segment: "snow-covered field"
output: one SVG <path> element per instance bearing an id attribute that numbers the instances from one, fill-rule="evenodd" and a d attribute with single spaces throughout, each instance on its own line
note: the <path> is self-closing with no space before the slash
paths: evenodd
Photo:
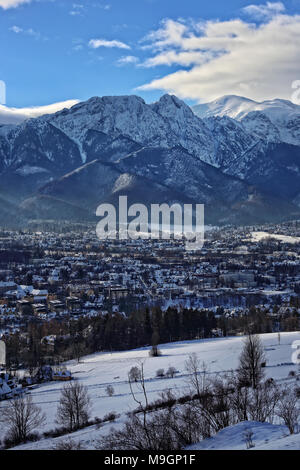
<path id="1" fill-rule="evenodd" d="M 281 234 L 275 234 L 263 231 L 253 231 L 255 232 L 251 232 L 251 237 L 250 241 L 257 242 L 261 240 L 266 238 L 270 238 L 270 237 L 282 242 L 287 243 L 293 244 L 298 243 L 300 242 L 300 237 L 294 237 Z"/>
<path id="2" fill-rule="evenodd" d="M 191 353 L 197 353 L 200 360 L 205 362 L 210 373 L 214 374 L 232 370 L 236 368 L 243 343 L 243 337 L 230 337 L 228 338 L 209 339 L 172 343 L 160 345 L 162 356 L 155 358 L 148 357 L 149 348 L 142 348 L 125 352 L 97 353 L 83 358 L 79 364 L 74 361 L 67 363 L 75 378 L 87 386 L 93 406 L 92 411 L 92 416 L 101 418 L 110 411 L 118 412 L 121 416 L 116 423 L 124 421 L 126 412 L 136 407 L 131 395 L 127 381 L 127 374 L 131 367 L 136 365 L 143 360 L 149 402 L 156 398 L 159 393 L 168 388 L 182 392 L 187 388 L 187 373 L 185 369 L 185 362 Z M 282 333 L 279 345 L 278 335 L 274 333 L 261 335 L 267 359 L 266 377 L 271 377 L 282 383 L 286 381 L 291 383 L 296 380 L 287 376 L 291 370 L 297 371 L 297 366 L 292 361 L 292 355 L 295 350 L 291 347 L 294 341 L 300 340 L 300 332 Z M 60 393 L 63 383 L 52 382 L 37 386 L 31 393 L 34 403 L 40 406 L 47 416 L 47 422 L 41 431 L 56 427 L 55 418 Z M 112 425 L 106 424 L 99 430 L 92 426 L 73 434 L 72 439 L 81 441 L 86 448 L 93 448 L 99 433 L 108 432 Z M 57 440 L 51 439 L 45 439 L 38 442 L 24 445 L 18 448 L 37 449 L 51 448 Z M 156 378 L 156 371 L 161 368 L 167 370 L 169 366 L 174 366 L 178 372 L 173 379 Z M 287 433 L 283 426 L 275 427 L 277 431 L 272 431 L 270 439 L 281 437 Z M 113 397 L 108 397 L 105 390 L 108 384 L 112 384 L 115 391 Z M 256 425 L 255 432 L 263 436 L 264 432 L 262 426 L 272 425 Z M 262 438 L 257 438 L 257 446 L 266 444 Z M 0 438 L 4 436 L 4 431 L 0 428 Z M 219 437 L 220 433 L 215 438 L 217 446 Z M 231 432 L 223 429 L 222 433 Z"/>

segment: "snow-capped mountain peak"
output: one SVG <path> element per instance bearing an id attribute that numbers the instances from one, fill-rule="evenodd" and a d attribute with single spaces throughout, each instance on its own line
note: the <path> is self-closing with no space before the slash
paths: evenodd
<path id="1" fill-rule="evenodd" d="M 257 111 L 264 112 L 270 118 L 286 117 L 287 115 L 300 114 L 300 106 L 284 99 L 276 99 L 259 102 L 244 97 L 233 95 L 226 95 L 211 102 L 194 106 L 193 110 L 195 114 L 202 118 L 214 116 L 228 116 L 235 119 L 240 120 L 250 112 Z"/>
<path id="2" fill-rule="evenodd" d="M 193 110 L 198 117 L 205 118 L 216 116 L 228 116 L 236 120 L 241 121 L 248 132 L 254 133 L 260 137 L 264 136 L 269 141 L 276 142 L 280 141 L 295 145 L 300 145 L 300 106 L 284 99 L 274 99 L 261 102 L 257 102 L 247 98 L 233 95 L 227 95 L 208 103 L 194 106 Z"/>

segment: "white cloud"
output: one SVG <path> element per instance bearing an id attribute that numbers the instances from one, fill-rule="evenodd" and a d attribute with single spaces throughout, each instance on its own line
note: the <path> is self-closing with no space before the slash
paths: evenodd
<path id="1" fill-rule="evenodd" d="M 51 114 L 56 112 L 65 108 L 69 108 L 78 103 L 78 100 L 66 100 L 68 101 L 59 102 L 52 104 L 44 106 L 31 107 L 25 108 L 10 108 L 4 105 L 0 105 L 0 124 L 16 124 L 22 122 L 27 119 L 37 117 L 46 114 Z"/>
<path id="2" fill-rule="evenodd" d="M 162 21 L 162 27 L 156 31 L 151 32 L 144 38 L 142 42 L 148 42 L 148 41 L 152 44 L 144 47 L 145 49 L 150 48 L 156 49 L 158 50 L 170 45 L 175 46 L 180 46 L 184 35 L 187 31 L 187 26 L 179 22 L 168 19 Z"/>
<path id="3" fill-rule="evenodd" d="M 123 42 L 116 40 L 95 39 L 94 39 L 93 39 L 89 41 L 89 46 L 92 48 L 96 49 L 102 47 L 111 48 L 130 49 L 131 49 L 131 47 Z"/>
<path id="4" fill-rule="evenodd" d="M 26 4 L 31 3 L 32 0 L 0 0 L 0 7 L 6 10 L 6 9 L 15 8 L 23 4 Z"/>
<path id="5" fill-rule="evenodd" d="M 111 4 L 105 3 L 99 3 L 99 0 L 98 1 L 97 3 L 92 3 L 92 5 L 93 7 L 102 9 L 107 11 L 111 9 L 112 8 Z"/>
<path id="6" fill-rule="evenodd" d="M 147 68 L 158 66 L 161 65 L 165 65 L 170 66 L 174 64 L 181 65 L 185 67 L 190 66 L 194 64 L 203 64 L 208 61 L 213 57 L 212 53 L 210 51 L 206 52 L 188 51 L 183 51 L 179 52 L 172 50 L 166 51 L 146 60 L 146 61 L 140 65 Z"/>
<path id="7" fill-rule="evenodd" d="M 122 65 L 133 64 L 137 64 L 139 61 L 138 57 L 130 55 L 126 56 L 124 56 L 118 59 L 117 61 L 117 65 L 122 66 Z"/>
<path id="8" fill-rule="evenodd" d="M 35 38 L 39 38 L 40 37 L 40 33 L 36 31 L 31 28 L 27 29 L 26 30 L 22 28 L 15 25 L 9 28 L 9 30 L 17 34 L 24 34 L 35 37 Z"/>
<path id="9" fill-rule="evenodd" d="M 144 40 L 144 49 L 154 53 L 142 65 L 148 67 L 177 64 L 185 68 L 158 78 L 138 88 L 142 90 L 162 90 L 173 93 L 182 98 L 188 98 L 200 101 L 208 101 L 226 94 L 244 95 L 256 100 L 271 99 L 275 97 L 290 99 L 291 95 L 291 83 L 295 80 L 300 78 L 300 64 L 299 60 L 300 40 L 300 15 L 276 14 L 270 20 L 255 24 L 237 18 L 229 21 L 207 21 L 196 24 L 179 21 L 165 20 L 159 30 L 150 33 Z"/>
<path id="10" fill-rule="evenodd" d="M 84 11 L 84 6 L 83 4 L 79 4 L 73 3 L 72 8 L 73 9 L 69 11 L 69 14 L 72 16 L 82 16 Z"/>
<path id="11" fill-rule="evenodd" d="M 244 12 L 250 16 L 251 16 L 256 19 L 260 20 L 267 19 L 267 20 L 278 14 L 282 13 L 285 11 L 285 7 L 283 3 L 282 2 L 278 2 L 272 3 L 273 2 L 268 2 L 264 5 L 250 5 L 244 8 L 243 9 Z"/>
<path id="12" fill-rule="evenodd" d="M 24 31 L 23 30 L 23 29 L 15 25 L 11 27 L 10 30 L 11 31 L 17 34 L 18 34 Z"/>

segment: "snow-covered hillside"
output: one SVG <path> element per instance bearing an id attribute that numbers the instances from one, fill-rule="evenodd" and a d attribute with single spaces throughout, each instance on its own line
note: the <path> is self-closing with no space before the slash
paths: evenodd
<path id="1" fill-rule="evenodd" d="M 277 99 L 258 102 L 251 100 L 247 98 L 233 95 L 226 95 L 209 103 L 197 105 L 193 107 L 195 114 L 203 119 L 215 116 L 223 117 L 226 116 L 242 122 L 245 130 L 264 138 L 268 137 L 269 141 L 276 142 L 280 141 L 296 145 L 300 145 L 300 105 L 295 104 L 287 100 Z"/>
<path id="2" fill-rule="evenodd" d="M 101 418 L 111 410 L 120 414 L 115 425 L 117 426 L 124 421 L 126 412 L 137 407 L 131 396 L 127 380 L 128 371 L 140 361 L 144 361 L 145 378 L 149 401 L 153 401 L 164 390 L 169 388 L 183 394 L 187 389 L 188 385 L 187 381 L 188 375 L 185 369 L 185 362 L 191 353 L 197 353 L 200 360 L 205 362 L 211 374 L 216 374 L 231 370 L 236 368 L 243 343 L 243 337 L 228 337 L 230 338 L 209 339 L 181 342 L 160 345 L 162 356 L 155 358 L 149 358 L 147 347 L 125 352 L 99 353 L 83 358 L 79 364 L 72 362 L 68 366 L 72 371 L 75 379 L 87 386 L 93 405 L 92 415 Z M 261 335 L 267 359 L 266 378 L 273 378 L 279 383 L 296 384 L 296 379 L 288 375 L 291 370 L 297 371 L 297 366 L 292 362 L 293 342 L 300 339 L 300 333 L 281 333 L 280 345 L 277 334 L 272 333 Z M 47 415 L 47 423 L 42 430 L 48 430 L 55 427 L 55 417 L 60 391 L 63 385 L 57 381 L 45 384 L 41 384 L 31 392 L 34 403 L 38 404 Z M 84 446 L 88 448 L 94 448 L 98 437 L 102 433 L 109 432 L 111 424 L 106 424 L 98 431 L 94 425 L 70 435 L 75 440 L 81 440 Z M 29 449 L 51 448 L 58 439 L 44 439 L 35 443 L 30 443 L 20 447 Z M 161 378 L 156 378 L 156 371 L 162 368 L 166 370 L 173 365 L 178 372 L 173 379 Z M 272 428 L 272 433 L 266 432 L 266 439 L 277 439 L 287 432 L 283 426 Z M 112 397 L 108 397 L 105 391 L 108 384 L 112 384 L 116 392 Z M 265 445 L 264 439 L 256 437 L 256 444 Z M 257 427 L 256 431 L 260 436 L 264 433 L 263 428 Z M 240 440 L 235 445 L 242 445 Z M 224 433 L 232 431 L 224 430 Z M 1 433 L 3 438 L 3 429 Z"/>
<path id="3" fill-rule="evenodd" d="M 194 450 L 244 450 L 248 447 L 245 441 L 245 433 L 249 432 L 253 433 L 251 438 L 253 447 L 250 449 L 259 450 L 300 450 L 300 434 L 290 435 L 285 425 L 276 425 L 268 423 L 264 423 L 249 421 L 245 421 L 223 429 L 216 435 L 197 444 L 188 447 L 187 449 L 191 451 Z"/>

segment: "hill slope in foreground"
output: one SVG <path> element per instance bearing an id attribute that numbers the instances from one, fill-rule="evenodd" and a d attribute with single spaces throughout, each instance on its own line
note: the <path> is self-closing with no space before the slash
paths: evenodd
<path id="1" fill-rule="evenodd" d="M 246 446 L 244 437 L 244 433 L 250 431 L 253 433 L 252 439 L 253 445 L 252 450 L 300 450 L 300 434 L 289 435 L 286 426 L 252 421 L 244 421 L 232 426 L 230 426 L 222 430 L 210 439 L 206 439 L 199 443 L 188 447 L 187 449 L 191 451 L 196 450 L 245 450 Z"/>
<path id="2" fill-rule="evenodd" d="M 107 353 L 99 353 L 83 358 L 79 365 L 74 361 L 67 363 L 75 378 L 87 386 L 93 406 L 92 416 L 102 417 L 112 411 L 120 414 L 114 425 L 118 427 L 126 420 L 126 412 L 137 407 L 132 399 L 127 381 L 127 374 L 131 367 L 137 365 L 138 361 L 144 361 L 145 378 L 149 401 L 154 401 L 163 390 L 170 388 L 183 394 L 187 387 L 188 374 L 185 369 L 185 362 L 190 354 L 197 353 L 200 359 L 206 363 L 210 374 L 215 374 L 236 369 L 243 344 L 243 337 L 230 337 L 226 338 L 209 339 L 172 343 L 160 345 L 161 357 L 151 359 L 148 354 L 149 347 L 130 351 Z M 261 335 L 267 359 L 266 378 L 272 377 L 279 383 L 295 385 L 295 378 L 288 377 L 291 370 L 297 371 L 297 366 L 292 363 L 293 342 L 300 339 L 300 332 L 282 333 L 280 344 L 276 333 L 266 334 Z M 300 434 L 286 437 L 288 432 L 285 426 L 248 422 L 247 426 L 253 427 L 255 448 L 275 448 L 300 449 Z M 40 431 L 48 430 L 55 427 L 55 416 L 60 394 L 63 383 L 53 382 L 42 384 L 31 392 L 34 403 L 38 404 L 47 415 L 47 423 Z M 241 437 L 245 424 L 241 424 L 225 429 L 214 437 L 195 446 L 194 448 L 247 448 Z M 108 423 L 97 429 L 93 425 L 70 435 L 74 441 L 80 441 L 83 447 L 87 449 L 94 449 L 101 434 L 109 432 L 112 425 Z M 57 439 L 47 439 L 17 447 L 17 449 L 52 449 L 59 440 L 66 440 L 65 436 Z M 178 371 L 174 379 L 156 379 L 156 371 L 161 368 L 167 370 L 169 366 L 174 366 Z M 105 391 L 108 384 L 113 384 L 115 393 L 112 397 L 108 397 Z"/>

